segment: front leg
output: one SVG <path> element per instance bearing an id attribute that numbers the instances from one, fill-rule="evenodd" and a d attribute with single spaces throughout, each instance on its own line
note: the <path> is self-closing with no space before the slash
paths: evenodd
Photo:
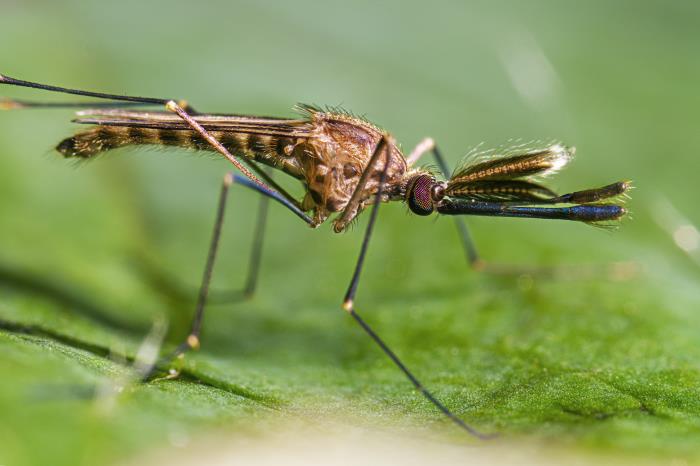
<path id="1" fill-rule="evenodd" d="M 386 180 L 391 154 L 384 137 L 376 147 L 372 160 L 378 160 L 378 154 L 386 153 L 386 163 L 380 179 L 379 188 L 376 194 L 370 216 L 354 271 L 342 304 L 342 308 L 359 324 L 362 329 L 381 349 L 404 374 L 419 392 L 454 423 L 469 433 L 481 439 L 489 438 L 490 436 L 481 433 L 467 424 L 453 413 L 424 386 L 382 339 L 357 312 L 354 305 L 354 300 L 358 285 L 360 276 L 377 216 L 381 200 L 382 191 Z M 367 169 L 368 170 L 373 166 L 371 162 Z"/>
<path id="2" fill-rule="evenodd" d="M 385 164 L 381 177 L 380 185 L 384 183 L 391 158 L 391 148 L 395 145 L 393 140 L 388 134 L 383 134 L 375 149 L 356 186 L 350 199 L 340 215 L 334 220 L 333 227 L 336 233 L 344 231 L 347 226 L 355 217 L 360 210 L 363 201 L 362 197 L 369 179 L 375 172 L 374 168 L 378 165 L 379 160 L 383 153 L 386 153 Z M 376 203 L 381 202 L 381 196 L 376 196 Z M 381 188 L 378 192 L 381 194 Z"/>
<path id="3" fill-rule="evenodd" d="M 475 270 L 479 271 L 485 269 L 485 263 L 480 257 L 465 221 L 459 217 L 454 217 L 454 222 L 458 232 L 469 265 Z M 409 167 L 416 163 L 426 152 L 431 152 L 439 167 L 441 172 L 445 179 L 449 178 L 451 172 L 444 158 L 438 148 L 435 142 L 432 138 L 427 137 L 420 142 L 406 159 Z"/>

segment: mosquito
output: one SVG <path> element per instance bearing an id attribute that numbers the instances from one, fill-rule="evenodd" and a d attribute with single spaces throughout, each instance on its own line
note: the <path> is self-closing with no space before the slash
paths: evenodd
<path id="1" fill-rule="evenodd" d="M 80 108 L 74 122 L 89 127 L 60 142 L 56 148 L 65 158 L 92 159 L 107 151 L 127 146 L 153 145 L 172 146 L 220 153 L 239 171 L 225 174 L 219 195 L 213 231 L 189 335 L 158 366 L 169 365 L 172 360 L 200 347 L 200 335 L 230 187 L 235 184 L 259 192 L 265 205 L 271 199 L 279 203 L 311 227 L 316 228 L 333 216 L 332 226 L 335 233 L 344 232 L 360 213 L 369 208 L 370 214 L 352 276 L 341 306 L 427 400 L 459 427 L 479 438 L 489 437 L 464 422 L 426 388 L 355 309 L 354 300 L 380 205 L 387 202 L 403 202 L 414 215 L 427 216 L 434 213 L 452 216 L 470 215 L 568 220 L 599 225 L 613 224 L 627 213 L 620 199 L 630 187 L 629 181 L 620 181 L 598 188 L 559 194 L 541 184 L 539 179 L 560 169 L 573 158 L 575 150 L 557 142 L 536 148 L 522 146 L 501 153 L 487 152 L 474 154 L 452 173 L 434 141 L 427 137 L 406 157 L 391 135 L 368 121 L 341 110 L 307 105 L 296 106 L 301 117 L 293 119 L 231 114 L 200 113 L 183 101 L 92 92 L 36 83 L 0 75 L 0 83 L 106 100 L 101 103 L 47 103 L 3 99 L 0 108 Z M 261 204 L 246 293 L 254 291 L 260 257 L 266 208 Z M 279 170 L 299 181 L 304 189 L 304 196 L 297 200 L 268 175 L 265 166 Z M 483 265 L 462 218 L 454 217 L 469 264 L 475 267 Z M 423 155 L 431 153 L 439 170 L 416 165 Z M 164 106 L 166 111 L 138 111 L 128 107 Z"/>

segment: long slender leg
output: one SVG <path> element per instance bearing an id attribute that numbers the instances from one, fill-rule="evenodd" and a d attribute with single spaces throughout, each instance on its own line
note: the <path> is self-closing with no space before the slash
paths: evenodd
<path id="1" fill-rule="evenodd" d="M 232 289 L 211 289 L 207 301 L 212 304 L 238 303 L 252 298 L 256 288 L 259 274 L 270 197 L 262 195 L 259 200 L 247 269 L 243 286 Z M 134 259 L 139 271 L 145 281 L 175 305 L 185 302 L 189 302 L 193 288 L 183 283 L 163 269 L 154 261 L 147 256 L 138 254 Z"/>
<path id="2" fill-rule="evenodd" d="M 50 109 L 67 109 L 72 108 L 76 109 L 93 108 L 110 108 L 153 106 L 153 104 L 136 102 L 52 102 L 30 101 L 18 99 L 0 98 L 0 110 L 33 109 L 33 108 Z"/>
<path id="3" fill-rule="evenodd" d="M 273 179 L 272 171 L 268 166 L 268 170 L 263 169 L 262 167 L 255 162 L 247 158 L 241 158 L 259 177 L 267 183 L 268 187 L 280 194 L 299 209 L 301 209 L 301 202 L 298 201 L 281 186 Z"/>
<path id="4" fill-rule="evenodd" d="M 477 270 L 483 270 L 485 265 L 483 261 L 480 257 L 465 221 L 461 218 L 455 218 L 454 221 L 456 227 L 468 261 L 471 267 Z M 432 153 L 438 164 L 445 178 L 450 177 L 450 170 L 445 160 L 436 144 L 433 144 Z"/>
<path id="5" fill-rule="evenodd" d="M 244 298 L 249 298 L 254 294 L 257 284 L 261 259 L 267 220 L 267 216 L 269 205 L 269 197 L 264 196 L 260 198 L 258 210 L 257 219 L 254 234 L 253 243 L 249 260 L 248 272 L 243 292 Z"/>
<path id="6" fill-rule="evenodd" d="M 113 101 L 108 106 L 125 106 L 133 105 L 144 106 L 164 105 L 170 111 L 174 112 L 196 131 L 217 151 L 225 157 L 247 177 L 262 188 L 275 191 L 283 195 L 287 200 L 289 204 L 294 204 L 296 212 L 300 210 L 300 204 L 253 163 L 252 167 L 247 158 L 242 162 L 235 157 L 219 142 L 197 122 L 191 117 L 197 113 L 187 102 L 182 100 L 177 102 L 170 99 L 121 95 L 67 88 L 22 80 L 0 74 L 0 84 L 23 87 L 73 95 L 109 100 Z M 21 102 L 10 100 L 4 101 L 0 100 L 0 109 L 9 109 L 27 107 L 36 107 L 49 106 L 60 107 L 64 104 L 46 104 L 38 102 Z M 67 103 L 64 105 L 70 107 L 83 106 L 78 103 Z M 92 107 L 94 103 L 86 103 L 85 107 Z M 269 186 L 262 182 L 261 178 L 269 183 Z M 251 172 L 258 174 L 259 178 Z"/>
<path id="7" fill-rule="evenodd" d="M 0 84 L 4 84 L 69 94 L 123 102 L 129 102 L 154 105 L 164 105 L 166 109 L 175 113 L 183 119 L 189 126 L 200 134 L 214 149 L 225 157 L 239 170 L 247 177 L 262 188 L 272 190 L 257 177 L 239 160 L 235 157 L 218 141 L 197 122 L 192 117 L 187 111 L 188 105 L 184 101 L 179 103 L 174 100 L 157 98 L 119 95 L 79 90 L 21 80 L 0 74 Z"/>
<path id="8" fill-rule="evenodd" d="M 169 99 L 120 95 L 96 92 L 86 91 L 42 84 L 18 79 L 0 74 L 0 84 L 4 84 L 30 88 L 75 95 L 125 102 L 130 102 L 154 105 L 166 105 Z"/>
<path id="9" fill-rule="evenodd" d="M 374 168 L 378 162 L 383 149 L 387 147 L 387 153 L 391 152 L 389 137 L 384 134 L 375 148 L 373 153 L 355 188 L 351 197 L 343 211 L 334 222 L 334 231 L 339 232 L 343 231 L 351 219 L 356 213 L 361 201 L 361 196 L 372 173 Z M 390 158 L 388 154 L 385 165 L 385 170 L 387 169 Z"/>
<path id="10" fill-rule="evenodd" d="M 242 289 L 230 291 L 213 291 L 210 293 L 209 302 L 223 303 L 228 302 L 235 302 L 250 299 L 256 290 L 259 273 L 265 234 L 270 197 L 266 196 L 261 196 L 259 203 L 252 243 L 245 283 Z"/>
<path id="11" fill-rule="evenodd" d="M 105 109 L 105 112 L 116 109 L 135 107 L 147 107 L 156 105 L 152 103 L 134 102 L 130 101 L 126 102 L 115 101 L 99 102 L 90 101 L 88 102 L 54 102 L 32 101 L 18 99 L 0 98 L 0 110 L 35 109 L 85 109 L 89 110 L 100 109 Z M 200 115 L 187 101 L 181 100 L 177 103 L 191 115 Z"/>
<path id="12" fill-rule="evenodd" d="M 469 265 L 476 270 L 480 270 L 484 269 L 485 263 L 481 259 L 465 222 L 462 218 L 455 217 L 454 222 L 458 232 Z M 440 170 L 445 178 L 449 177 L 451 172 L 445 159 L 432 138 L 424 138 L 416 147 L 407 159 L 409 166 L 413 164 L 425 153 L 431 152 L 437 163 Z"/>
<path id="13" fill-rule="evenodd" d="M 164 358 L 155 366 L 154 370 L 167 364 L 173 359 L 192 349 L 199 349 L 201 328 L 208 297 L 210 284 L 224 221 L 225 211 L 229 190 L 232 184 L 240 184 L 258 191 L 266 197 L 274 199 L 289 209 L 298 216 L 310 224 L 313 220 L 278 193 L 261 186 L 242 176 L 232 173 L 227 173 L 222 184 L 218 202 L 216 217 L 201 284 L 196 304 L 194 316 L 191 325 L 190 331 L 184 342 L 178 345 L 170 355 Z"/>
<path id="14" fill-rule="evenodd" d="M 252 237 L 252 245 L 243 288 L 228 290 L 210 290 L 207 302 L 219 304 L 240 302 L 250 299 L 253 295 L 256 289 L 259 272 L 270 200 L 270 196 L 264 195 L 259 198 L 258 210 L 256 214 L 255 228 Z M 146 280 L 153 284 L 154 288 L 158 290 L 166 296 L 176 302 L 188 301 L 191 289 L 163 270 L 154 262 L 145 257 L 138 256 L 139 269 Z"/>
<path id="15" fill-rule="evenodd" d="M 165 105 L 165 108 L 181 117 L 190 127 L 201 135 L 214 149 L 225 157 L 242 173 L 253 182 L 267 189 L 271 189 L 257 177 L 240 161 L 235 157 L 213 136 L 202 126 L 179 104 L 173 100 L 169 100 Z"/>
<path id="16" fill-rule="evenodd" d="M 415 376 L 381 338 L 360 316 L 355 309 L 354 300 L 372 232 L 377 218 L 383 188 L 390 159 L 390 150 L 383 150 L 386 154 L 385 168 L 382 173 L 378 190 L 375 196 L 375 201 L 371 211 L 370 218 L 367 226 L 354 272 L 343 301 L 342 307 L 360 326 L 363 330 L 381 349 L 404 374 L 418 391 L 445 415 L 462 429 L 475 436 L 482 439 L 489 438 L 470 426 L 454 414 L 429 391 Z M 384 137 L 374 150 L 376 155 L 388 146 Z M 370 170 L 373 165 L 371 161 L 366 170 Z M 371 160 L 378 159 L 373 156 Z"/>

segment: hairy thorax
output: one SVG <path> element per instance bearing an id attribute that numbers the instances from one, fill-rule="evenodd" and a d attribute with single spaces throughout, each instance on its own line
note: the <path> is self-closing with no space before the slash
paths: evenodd
<path id="1" fill-rule="evenodd" d="M 302 169 L 308 192 L 303 202 L 303 209 L 314 211 L 314 224 L 318 225 L 325 221 L 329 215 L 343 211 L 348 204 L 359 181 L 384 133 L 377 128 L 361 119 L 347 115 L 317 112 L 312 115 L 314 131 L 312 137 L 300 142 L 294 147 L 294 155 Z M 383 201 L 395 198 L 399 193 L 391 186 L 397 186 L 407 171 L 407 164 L 400 150 L 395 145 L 389 144 L 390 159 L 382 197 Z M 336 230 L 343 230 L 347 224 L 359 214 L 366 205 L 373 203 L 386 163 L 386 155 L 382 155 L 371 170 L 366 186 L 361 195 L 358 207 L 346 217 L 347 222 L 342 225 L 336 225 Z"/>

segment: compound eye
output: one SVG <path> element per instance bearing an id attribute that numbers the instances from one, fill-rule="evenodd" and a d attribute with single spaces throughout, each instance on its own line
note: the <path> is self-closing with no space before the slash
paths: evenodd
<path id="1" fill-rule="evenodd" d="M 431 176 L 425 175 L 418 175 L 410 185 L 409 191 L 407 195 L 408 206 L 412 212 L 418 215 L 425 216 L 429 215 L 433 212 L 434 208 L 431 196 L 434 181 Z"/>

